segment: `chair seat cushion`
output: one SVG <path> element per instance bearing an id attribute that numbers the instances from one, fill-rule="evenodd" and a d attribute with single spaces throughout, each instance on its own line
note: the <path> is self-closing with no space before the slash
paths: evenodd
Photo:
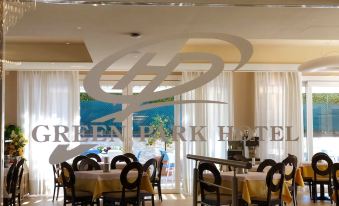
<path id="1" fill-rule="evenodd" d="M 232 196 L 230 195 L 220 194 L 220 204 L 223 205 L 231 204 L 232 202 Z M 212 203 L 217 201 L 217 196 L 214 192 L 213 194 L 206 194 L 205 197 L 205 202 L 208 203 Z"/>
<path id="2" fill-rule="evenodd" d="M 122 192 L 120 191 L 118 192 L 111 192 L 103 193 L 103 197 L 105 198 L 114 199 L 120 200 L 122 196 Z M 125 198 L 131 199 L 132 198 L 137 198 L 137 192 L 135 191 L 128 191 L 130 192 L 125 192 Z"/>

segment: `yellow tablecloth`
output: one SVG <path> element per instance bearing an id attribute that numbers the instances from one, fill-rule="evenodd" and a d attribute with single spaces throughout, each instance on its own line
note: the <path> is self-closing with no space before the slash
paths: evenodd
<path id="1" fill-rule="evenodd" d="M 302 170 L 303 169 L 299 168 L 296 170 L 295 179 L 295 184 L 296 182 L 297 186 L 299 186 L 303 187 L 304 185 L 304 183 L 302 174 Z M 292 170 L 292 167 L 287 166 L 285 171 L 288 175 Z M 257 170 L 258 166 L 259 165 L 257 165 L 253 166 L 250 170 L 250 171 L 255 172 Z M 266 173 L 269 171 L 270 167 L 266 167 L 263 172 Z M 288 182 L 287 182 L 288 184 L 290 183 Z"/>
<path id="2" fill-rule="evenodd" d="M 297 186 L 299 186 L 304 187 L 304 183 L 303 179 L 302 172 L 301 168 L 298 168 L 296 171 L 295 178 L 295 182 Z"/>
<path id="3" fill-rule="evenodd" d="M 253 172 L 249 172 L 246 174 L 237 174 L 238 180 L 238 190 L 241 195 L 242 195 L 242 199 L 246 201 L 249 204 L 251 204 L 251 199 L 255 197 L 266 197 L 267 193 L 266 178 L 266 173 Z M 221 184 L 223 187 L 232 188 L 232 182 L 233 172 L 222 172 L 221 174 L 222 180 L 222 184 Z M 290 192 L 289 192 L 287 183 L 285 182 L 283 187 L 282 196 L 283 201 L 287 203 L 291 203 L 292 201 L 292 197 Z M 226 194 L 231 194 L 231 190 L 221 189 L 221 193 Z M 279 178 L 277 174 L 277 179 Z"/>
<path id="4" fill-rule="evenodd" d="M 311 163 L 302 163 L 300 167 L 300 168 L 302 172 L 302 177 L 305 178 L 312 178 L 313 180 L 314 176 L 314 173 Z M 327 164 L 321 164 L 321 163 L 316 166 L 321 170 L 325 170 L 327 168 Z"/>
<path id="5" fill-rule="evenodd" d="M 104 192 L 113 192 L 122 190 L 122 186 L 120 182 L 120 177 L 121 169 L 116 169 L 109 172 L 110 173 L 105 173 L 101 170 L 87 171 L 76 171 L 75 174 L 76 178 L 75 189 L 79 190 L 88 191 L 93 193 L 93 199 L 99 198 Z M 154 194 L 153 188 L 148 176 L 145 172 L 141 181 L 141 189 L 149 192 Z"/>

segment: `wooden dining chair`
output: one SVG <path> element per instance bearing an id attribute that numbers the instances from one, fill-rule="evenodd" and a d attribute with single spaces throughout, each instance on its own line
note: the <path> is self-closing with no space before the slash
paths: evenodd
<path id="1" fill-rule="evenodd" d="M 285 168 L 288 166 L 292 167 L 292 170 L 288 175 L 285 171 L 285 181 L 287 181 L 290 193 L 291 193 L 293 201 L 294 206 L 298 205 L 297 204 L 297 186 L 295 183 L 295 178 L 298 162 L 297 157 L 293 155 L 289 155 L 287 158 L 282 161 L 282 162 L 285 166 Z"/>
<path id="2" fill-rule="evenodd" d="M 315 154 L 312 158 L 312 168 L 314 172 L 314 174 L 312 186 L 313 202 L 316 203 L 317 199 L 317 185 L 319 184 L 322 189 L 326 184 L 328 187 L 328 191 L 329 197 L 332 193 L 331 179 L 332 167 L 333 163 L 331 159 L 328 155 L 324 153 L 319 153 L 321 154 Z M 319 169 L 318 166 L 318 162 L 321 161 L 327 164 L 327 168 L 325 170 L 323 169 Z M 330 199 L 332 205 L 332 200 L 330 197 Z"/>
<path id="3" fill-rule="evenodd" d="M 150 182 L 151 182 L 153 187 L 154 189 L 155 178 L 156 180 L 157 164 L 157 160 L 153 158 L 151 159 L 150 159 L 143 165 L 143 169 L 144 173 L 148 173 Z M 141 195 L 142 205 L 144 206 L 146 200 L 151 200 L 152 202 L 152 206 L 154 206 L 154 194 L 150 192 L 142 190 L 140 197 Z M 146 199 L 146 197 L 151 197 L 151 199 Z"/>
<path id="4" fill-rule="evenodd" d="M 54 179 L 54 186 L 52 202 L 54 202 L 54 199 L 58 200 L 59 193 L 59 189 L 63 187 L 61 178 L 60 173 L 61 172 L 60 168 L 60 164 L 56 164 L 54 165 L 52 164 L 53 173 Z M 55 192 L 56 194 L 56 199 L 55 196 Z"/>
<path id="5" fill-rule="evenodd" d="M 266 179 L 267 192 L 266 197 L 253 197 L 252 200 L 252 204 L 265 205 L 265 206 L 278 205 L 282 206 L 283 204 L 282 197 L 282 193 L 284 181 L 285 171 L 285 165 L 282 163 L 278 163 L 273 166 L 270 169 L 267 174 Z M 274 178 L 275 174 L 276 175 L 280 173 L 280 178 L 278 179 Z"/>
<path id="6" fill-rule="evenodd" d="M 97 170 L 101 170 L 101 168 L 99 164 L 99 163 L 92 159 L 88 158 L 82 160 L 81 161 L 78 167 L 79 171 L 86 171 Z"/>
<path id="7" fill-rule="evenodd" d="M 120 176 L 120 180 L 122 187 L 122 191 L 116 192 L 109 192 L 103 193 L 104 206 L 109 205 L 115 205 L 116 201 L 117 202 L 121 203 L 118 205 L 123 206 L 127 206 L 127 204 L 131 204 L 135 206 L 139 206 L 141 197 L 140 196 L 140 186 L 143 173 L 143 169 L 142 165 L 138 162 L 132 162 L 124 167 L 122 171 Z M 131 171 L 135 172 L 136 170 L 137 174 L 135 178 L 127 177 L 130 175 L 128 175 Z"/>
<path id="8" fill-rule="evenodd" d="M 73 159 L 72 165 L 72 169 L 75 171 L 79 171 L 79 165 L 81 161 L 87 158 L 88 157 L 84 156 L 81 155 L 76 157 Z"/>
<path id="9" fill-rule="evenodd" d="M 313 193 L 312 189 L 313 187 L 313 177 L 303 177 L 304 184 L 305 182 L 308 185 L 309 189 L 309 191 L 310 199 L 313 200 Z M 318 155 L 325 154 L 325 155 L 327 154 L 323 152 L 319 152 L 315 154 L 312 156 L 316 156 Z M 302 175 L 303 173 L 303 167 L 301 167 L 302 171 Z"/>
<path id="10" fill-rule="evenodd" d="M 15 195 L 17 180 L 18 176 L 18 172 L 16 169 L 16 162 L 13 162 L 11 166 L 8 171 L 6 178 L 6 185 L 3 200 L 4 205 L 7 206 L 15 205 Z"/>
<path id="11" fill-rule="evenodd" d="M 100 204 L 99 200 L 98 199 L 94 202 L 92 201 L 93 195 L 91 192 L 78 190 L 75 189 L 75 183 L 76 181 L 74 171 L 70 165 L 66 162 L 62 162 L 64 163 L 61 163 L 61 175 L 63 183 L 64 195 L 64 206 L 67 204 L 72 204 L 72 206 L 77 205 L 81 205 L 88 204 L 92 205 L 95 204 L 99 206 Z"/>
<path id="12" fill-rule="evenodd" d="M 158 168 L 157 175 L 153 184 L 153 188 L 156 187 L 157 187 L 158 191 L 159 200 L 162 201 L 162 197 L 161 182 L 162 173 L 163 167 L 163 163 L 165 155 L 166 154 L 162 154 L 160 158 L 158 163 L 158 167 L 156 168 Z"/>
<path id="13" fill-rule="evenodd" d="M 265 159 L 264 161 L 260 163 L 257 169 L 257 172 L 263 172 L 266 167 L 271 167 L 275 165 L 277 163 L 272 159 Z"/>
<path id="14" fill-rule="evenodd" d="M 232 203 L 232 199 L 231 195 L 221 194 L 220 192 L 220 188 L 216 185 L 220 186 L 221 184 L 221 176 L 219 171 L 215 165 L 211 163 L 204 162 L 199 164 L 198 168 L 199 174 L 199 178 L 201 197 L 201 204 L 204 205 L 213 205 L 217 206 L 224 205 L 231 205 Z M 212 175 L 208 178 L 206 178 L 206 172 Z M 208 183 L 212 183 L 214 185 L 212 185 Z M 213 180 L 213 183 L 212 181 L 208 180 Z"/>
<path id="15" fill-rule="evenodd" d="M 132 153 L 124 153 L 126 154 L 122 154 L 132 160 L 131 162 L 138 162 L 138 158 Z"/>
<path id="16" fill-rule="evenodd" d="M 131 163 L 131 160 L 127 157 L 123 155 L 119 155 L 115 156 L 111 161 L 111 164 L 110 165 L 111 169 L 115 169 L 118 167 L 115 165 L 119 162 L 125 162 L 126 164 L 127 165 Z"/>
<path id="17" fill-rule="evenodd" d="M 18 198 L 18 202 L 19 206 L 21 206 L 21 183 L 23 175 L 24 170 L 24 166 L 25 160 L 24 158 L 20 158 L 22 159 L 17 163 L 16 167 L 18 171 L 18 175 L 16 187 L 15 194 L 15 198 Z"/>
<path id="18" fill-rule="evenodd" d="M 97 162 L 101 162 L 102 161 L 100 156 L 98 154 L 92 153 L 90 153 L 85 156 L 91 159 L 93 159 Z"/>
<path id="19" fill-rule="evenodd" d="M 339 206 L 339 183 L 338 179 L 337 174 L 339 174 L 339 163 L 334 163 L 332 166 L 332 174 L 334 195 L 336 199 L 336 206 Z"/>

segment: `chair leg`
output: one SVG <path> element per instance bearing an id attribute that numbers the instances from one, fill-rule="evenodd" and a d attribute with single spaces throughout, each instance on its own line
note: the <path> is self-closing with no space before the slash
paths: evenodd
<path id="1" fill-rule="evenodd" d="M 18 205 L 21 206 L 21 195 L 22 194 L 18 193 Z"/>
<path id="2" fill-rule="evenodd" d="M 313 182 L 312 186 L 313 198 L 313 202 L 316 203 L 317 195 L 317 190 L 316 185 L 317 187 L 316 183 Z"/>
<path id="3" fill-rule="evenodd" d="M 54 184 L 54 188 L 52 201 L 53 203 L 54 201 L 56 189 L 56 186 Z"/>
<path id="4" fill-rule="evenodd" d="M 162 202 L 162 195 L 161 190 L 161 186 L 160 181 L 158 185 L 157 184 L 158 189 L 158 193 L 160 201 Z"/>
<path id="5" fill-rule="evenodd" d="M 155 206 L 154 200 L 154 196 L 153 193 L 151 199 L 152 197 L 152 206 Z"/>
<path id="6" fill-rule="evenodd" d="M 311 180 L 308 184 L 309 188 L 310 198 L 312 201 L 313 197 L 312 188 L 313 186 Z"/>
<path id="7" fill-rule="evenodd" d="M 58 201 L 59 191 L 60 187 L 57 187 L 57 190 L 56 201 Z M 53 197 L 53 199 L 54 199 L 54 198 Z"/>

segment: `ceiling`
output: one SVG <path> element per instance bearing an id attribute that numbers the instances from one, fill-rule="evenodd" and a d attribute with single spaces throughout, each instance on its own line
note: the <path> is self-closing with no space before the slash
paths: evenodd
<path id="1" fill-rule="evenodd" d="M 84 44 L 88 51 L 91 61 L 50 59 L 50 52 L 40 52 L 41 60 L 28 61 L 24 57 L 14 59 L 10 56 L 21 50 L 20 46 L 13 49 L 8 48 L 6 59 L 17 62 L 7 63 L 5 68 L 9 70 L 35 69 L 88 70 L 105 57 L 126 47 L 140 42 L 146 39 L 180 33 L 195 32 L 206 32 L 234 34 L 250 40 L 254 46 L 254 54 L 261 50 L 260 57 L 270 54 L 267 58 L 268 62 L 262 58 L 258 60 L 254 59 L 250 62 L 264 64 L 298 64 L 310 59 L 329 54 L 339 53 L 339 21 L 339 8 L 293 8 L 243 7 L 173 6 L 162 6 L 82 5 L 50 4 L 37 3 L 36 8 L 28 12 L 6 34 L 5 39 L 8 45 L 19 42 L 25 42 L 30 44 L 53 43 L 65 44 L 69 45 L 73 42 Z M 180 39 L 175 41 L 170 41 L 154 46 L 132 52 L 122 59 L 113 64 L 109 70 L 124 71 L 129 69 L 142 55 L 146 51 L 156 51 L 157 55 L 151 63 L 159 65 L 167 63 L 173 55 L 180 51 L 190 51 L 194 48 L 202 49 L 202 45 L 217 50 L 220 44 L 208 41 Z M 290 54 L 294 44 L 302 48 L 292 55 L 295 59 L 291 61 L 282 61 L 279 57 Z M 140 32 L 142 37 L 134 38 L 129 36 L 129 32 Z M 234 59 L 230 60 L 224 59 L 225 63 L 234 63 Z M 304 51 L 311 51 L 309 56 L 302 55 Z M 299 53 L 301 57 L 295 58 Z M 283 52 L 278 48 L 284 48 Z M 65 50 L 60 49 L 62 54 Z"/>

